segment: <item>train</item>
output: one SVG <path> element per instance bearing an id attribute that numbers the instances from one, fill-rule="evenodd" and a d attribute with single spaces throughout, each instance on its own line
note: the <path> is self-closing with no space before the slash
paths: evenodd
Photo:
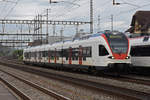
<path id="1" fill-rule="evenodd" d="M 130 40 L 131 48 L 130 56 L 131 54 L 131 62 L 133 66 L 133 67 L 142 68 L 149 68 L 150 66 L 150 36 L 141 36 L 139 37 L 132 38 L 128 39 Z"/>
<path id="2" fill-rule="evenodd" d="M 103 70 L 123 68 L 129 67 L 131 64 L 130 49 L 130 43 L 128 38 L 124 33 L 118 32 L 103 32 L 99 33 L 93 34 L 83 36 L 80 38 L 59 42 L 53 44 L 49 44 L 32 47 L 31 47 L 24 49 L 23 56 L 23 60 L 25 64 L 31 64 L 42 65 L 51 67 L 62 68 L 68 68 L 80 70 L 85 70 L 89 71 L 96 70 L 98 71 Z"/>

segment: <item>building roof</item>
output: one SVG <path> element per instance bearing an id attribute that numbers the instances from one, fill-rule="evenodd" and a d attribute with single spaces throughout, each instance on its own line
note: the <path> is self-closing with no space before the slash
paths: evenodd
<path id="1" fill-rule="evenodd" d="M 138 21 L 138 24 L 142 26 L 141 29 L 143 31 L 148 29 L 150 25 L 150 19 L 149 21 L 150 15 L 150 11 L 137 11 L 134 15 L 132 19 L 131 26 L 134 27 L 135 25 L 135 21 Z"/>

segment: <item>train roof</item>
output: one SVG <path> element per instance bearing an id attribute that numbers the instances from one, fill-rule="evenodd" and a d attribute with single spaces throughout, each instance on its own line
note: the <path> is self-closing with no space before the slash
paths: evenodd
<path id="1" fill-rule="evenodd" d="M 130 43 L 130 45 L 133 46 L 148 45 L 150 45 L 150 36 L 141 36 L 143 37 L 130 38 L 129 37 Z"/>
<path id="2" fill-rule="evenodd" d="M 88 40 L 88 41 L 92 40 L 96 40 L 94 39 L 99 36 L 102 36 L 100 35 L 104 33 L 95 33 L 97 34 L 87 35 L 86 35 L 80 38 L 76 38 L 72 40 L 68 40 L 60 42 L 58 42 L 51 44 L 41 45 L 33 47 L 30 47 L 23 50 L 27 52 L 30 51 L 38 51 L 47 50 L 51 47 L 52 49 L 54 46 L 58 46 L 59 47 L 60 46 L 61 48 L 62 44 L 63 44 L 67 46 L 68 45 L 74 44 L 84 41 L 84 42 Z"/>
<path id="3" fill-rule="evenodd" d="M 78 45 L 80 43 L 85 45 L 88 44 L 88 43 L 93 41 L 94 42 L 99 40 L 99 38 L 97 37 L 99 37 L 106 32 L 101 32 L 99 33 L 86 35 L 80 38 L 75 38 L 72 40 L 67 40 L 62 42 L 58 42 L 51 44 L 42 45 L 33 47 L 30 47 L 24 50 L 26 52 L 31 52 L 29 51 L 33 52 L 36 51 L 34 52 L 38 51 L 49 50 L 51 47 L 51 49 L 55 49 L 56 46 L 61 49 L 62 48 L 62 44 L 63 44 L 63 48 L 66 48 L 72 45 Z"/>

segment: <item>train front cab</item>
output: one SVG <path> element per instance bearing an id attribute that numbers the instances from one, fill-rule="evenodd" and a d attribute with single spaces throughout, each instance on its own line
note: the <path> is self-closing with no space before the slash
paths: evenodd
<path id="1" fill-rule="evenodd" d="M 114 70 L 122 69 L 120 70 L 125 69 L 129 68 L 129 67 L 131 64 L 131 59 L 129 54 L 130 48 L 129 42 L 127 37 L 122 33 L 104 33 L 106 34 L 102 34 L 103 40 L 105 41 L 103 45 L 99 44 L 98 47 L 98 51 L 99 49 L 98 53 L 97 64 L 102 65 L 107 68 L 110 69 L 116 69 Z"/>

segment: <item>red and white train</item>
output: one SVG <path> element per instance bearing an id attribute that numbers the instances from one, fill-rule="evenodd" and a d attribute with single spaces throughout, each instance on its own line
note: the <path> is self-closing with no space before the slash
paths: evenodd
<path id="1" fill-rule="evenodd" d="M 104 33 L 98 33 L 96 34 L 83 36 L 82 38 L 69 41 L 62 42 L 51 44 L 53 45 L 47 44 L 49 45 L 43 45 L 34 47 L 30 47 L 24 50 L 24 55 L 23 59 L 24 63 L 33 64 L 38 64 L 43 65 L 57 67 L 55 66 L 63 68 L 64 67 L 80 69 L 95 70 L 108 69 L 106 68 L 115 67 L 120 65 L 122 66 L 123 65 L 127 66 L 131 64 L 130 52 L 130 46 L 128 38 L 122 33 L 118 33 L 106 32 Z"/>

